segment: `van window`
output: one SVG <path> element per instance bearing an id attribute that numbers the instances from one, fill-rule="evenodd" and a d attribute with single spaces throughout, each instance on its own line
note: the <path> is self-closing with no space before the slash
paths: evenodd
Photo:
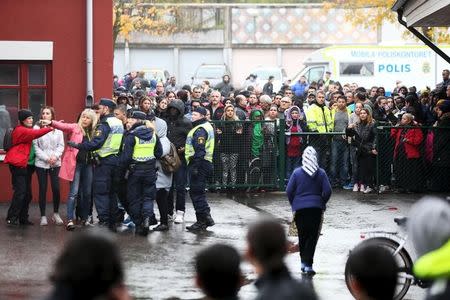
<path id="1" fill-rule="evenodd" d="M 323 79 L 325 67 L 321 66 L 322 67 L 312 67 L 305 75 L 309 83 L 316 82 L 317 82 L 322 79 Z"/>
<path id="2" fill-rule="evenodd" d="M 353 62 L 349 63 L 340 63 L 340 75 L 345 76 L 373 76 L 374 74 L 374 63 L 372 62 Z"/>

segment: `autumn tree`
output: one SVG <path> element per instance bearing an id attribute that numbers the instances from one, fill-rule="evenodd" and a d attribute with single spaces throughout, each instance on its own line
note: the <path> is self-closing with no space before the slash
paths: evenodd
<path id="1" fill-rule="evenodd" d="M 348 10 L 345 15 L 346 21 L 350 22 L 355 26 L 362 26 L 369 29 L 378 29 L 384 22 L 388 22 L 392 23 L 397 22 L 397 14 L 391 10 L 396 0 L 329 0 L 324 3 L 324 9 L 341 8 Z M 436 27 L 421 27 L 417 29 L 423 33 L 429 40 L 439 43 L 448 43 L 450 40 L 450 36 L 448 32 L 448 28 Z M 413 35 L 407 30 L 404 35 L 411 37 Z"/>

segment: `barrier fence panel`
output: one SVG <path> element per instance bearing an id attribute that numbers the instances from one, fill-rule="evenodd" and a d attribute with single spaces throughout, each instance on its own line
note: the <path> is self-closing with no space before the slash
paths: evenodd
<path id="1" fill-rule="evenodd" d="M 350 186 L 364 177 L 367 185 L 379 192 L 448 192 L 450 188 L 450 128 L 428 127 L 405 127 L 377 126 L 375 143 L 377 152 L 369 155 L 363 160 L 361 156 L 361 149 L 348 137 L 344 133 L 286 132 L 284 122 L 278 124 L 274 121 L 212 121 L 216 133 L 214 159 L 213 157 L 214 171 L 209 187 L 214 189 L 243 188 L 256 188 L 284 190 L 293 170 L 301 165 L 301 156 L 306 146 L 313 146 L 317 152 L 319 164 L 327 173 L 334 188 L 341 188 L 345 185 Z M 358 161 L 363 161 L 364 166 L 358 166 Z M 291 151 L 297 147 L 301 151 Z"/>
<path id="2" fill-rule="evenodd" d="M 404 126 L 400 127 L 384 126 L 376 127 L 378 155 L 376 164 L 377 176 L 377 184 L 382 192 L 388 190 L 400 192 L 446 192 L 450 191 L 450 128 L 436 127 L 418 127 Z"/>
<path id="3" fill-rule="evenodd" d="M 278 129 L 275 121 L 211 121 L 212 124 L 215 129 L 215 148 L 213 160 L 213 164 L 214 170 L 209 187 L 215 189 L 246 188 L 265 188 L 278 189 L 278 165 L 277 161 L 278 153 Z"/>

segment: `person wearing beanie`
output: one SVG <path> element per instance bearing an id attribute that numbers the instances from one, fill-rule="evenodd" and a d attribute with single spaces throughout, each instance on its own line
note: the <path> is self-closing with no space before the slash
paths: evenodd
<path id="1" fill-rule="evenodd" d="M 309 146 L 304 150 L 302 157 L 302 167 L 296 168 L 290 178 L 286 190 L 287 196 L 292 209 L 295 214 L 294 220 L 298 230 L 299 246 L 301 261 L 301 271 L 309 275 L 314 275 L 313 262 L 314 255 L 320 231 L 326 205 L 331 196 L 332 191 L 329 179 L 324 169 L 320 168 L 318 163 L 317 152 L 313 147 Z"/>
<path id="2" fill-rule="evenodd" d="M 150 225 L 156 225 L 156 219 L 154 215 L 153 208 L 156 192 L 156 160 L 162 156 L 162 147 L 153 125 L 147 119 L 147 115 L 141 111 L 132 111 L 127 120 L 127 127 L 128 131 L 124 139 L 122 151 L 119 158 L 120 166 L 129 170 L 127 182 L 127 202 L 128 212 L 132 221 L 136 226 L 136 233 L 140 235 L 147 236 Z"/>
<path id="3" fill-rule="evenodd" d="M 411 208 L 408 221 L 408 234 L 416 251 L 418 258 L 414 264 L 413 271 L 418 278 L 432 281 L 433 285 L 428 290 L 426 300 L 439 300 L 450 299 L 450 204 L 442 199 L 433 197 L 424 197 Z"/>
<path id="4" fill-rule="evenodd" d="M 116 107 L 116 103 L 110 99 L 102 98 L 99 103 L 100 121 L 94 133 L 94 139 L 77 143 L 70 141 L 66 144 L 81 151 L 93 151 L 98 163 L 94 170 L 93 185 L 96 187 L 93 190 L 93 196 L 98 215 L 100 226 L 108 227 L 115 232 L 116 216 L 118 215 L 117 188 L 113 183 L 119 175 L 118 160 L 118 156 L 121 145 L 124 129 L 122 122 L 114 116 L 114 110 Z"/>
<path id="5" fill-rule="evenodd" d="M 186 227 L 187 230 L 194 232 L 205 230 L 208 226 L 213 226 L 215 223 L 210 214 L 210 208 L 207 202 L 205 190 L 208 179 L 212 175 L 213 167 L 212 163 L 213 159 L 215 139 L 213 126 L 206 120 L 207 111 L 206 108 L 199 106 L 192 112 L 192 123 L 193 127 L 190 131 L 187 136 L 185 148 L 185 157 L 187 164 L 190 183 L 190 188 L 189 192 L 196 214 L 196 223 Z"/>
<path id="6" fill-rule="evenodd" d="M 450 190 L 450 142 L 449 144 L 450 136 L 450 100 L 439 100 L 436 106 L 436 115 L 438 120 L 436 121 L 434 131 L 433 129 L 434 137 L 432 151 L 433 151 L 431 183 L 431 190 L 439 192 L 446 192 Z"/>
<path id="7" fill-rule="evenodd" d="M 28 212 L 29 204 L 32 199 L 31 183 L 32 175 L 35 169 L 34 163 L 35 161 L 35 151 L 32 141 L 54 130 L 50 127 L 37 129 L 33 129 L 33 115 L 31 111 L 27 110 L 19 110 L 18 114 L 19 124 L 13 130 L 11 136 L 12 142 L 12 146 L 7 152 L 3 163 L 8 163 L 11 174 L 13 190 L 14 190 L 13 197 L 8 211 L 6 221 L 9 226 L 26 225 L 34 225 L 29 219 Z"/>

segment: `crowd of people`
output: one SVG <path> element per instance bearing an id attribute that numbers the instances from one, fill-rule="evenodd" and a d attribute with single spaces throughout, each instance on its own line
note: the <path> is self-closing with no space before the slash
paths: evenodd
<path id="1" fill-rule="evenodd" d="M 323 80 L 309 83 L 304 76 L 294 83 L 286 82 L 279 91 L 252 85 L 251 75 L 241 90 L 234 88 L 228 75 L 224 75 L 223 82 L 212 88 L 207 80 L 200 86 L 178 86 L 173 76 L 165 83 L 147 83 L 142 72 L 132 72 L 115 82 L 116 94 L 131 107 L 142 95 L 149 95 L 153 100 L 155 114 L 164 118 L 169 103 L 174 99 L 182 99 L 185 116 L 189 119 L 194 108 L 207 107 L 207 118 L 215 126 L 217 153 L 214 157 L 214 177 L 211 182 L 219 186 L 234 188 L 240 185 L 271 184 L 275 182 L 277 175 L 274 170 L 281 167 L 276 157 L 285 152 L 285 178 L 279 178 L 287 181 L 295 168 L 301 165 L 301 154 L 308 145 L 313 146 L 318 153 L 320 166 L 329 172 L 333 188 L 342 188 L 371 194 L 376 188 L 380 193 L 389 189 L 410 192 L 419 192 L 424 190 L 441 191 L 449 190 L 450 150 L 445 140 L 450 137 L 450 132 L 445 128 L 450 126 L 450 103 L 449 70 L 443 70 L 443 81 L 431 89 L 427 87 L 421 90 L 414 87 L 407 87 L 398 80 L 390 93 L 383 87 L 361 87 L 356 83 L 343 84 L 333 81 L 329 71 Z M 278 145 L 278 132 L 273 129 L 285 128 L 285 145 Z M 378 186 L 375 185 L 377 171 Z M 422 174 L 422 176 L 411 176 L 411 174 Z"/>
<path id="2" fill-rule="evenodd" d="M 292 276 L 285 263 L 285 258 L 288 253 L 288 245 L 284 227 L 275 219 L 262 219 L 251 224 L 247 229 L 245 253 L 240 254 L 232 245 L 222 244 L 213 244 L 198 251 L 193 259 L 195 286 L 200 289 L 207 299 L 215 300 L 224 299 L 239 299 L 240 288 L 252 282 L 244 277 L 240 266 L 243 260 L 249 262 L 258 277 L 254 283 L 257 289 L 256 300 L 277 299 L 283 300 L 300 299 L 310 300 L 319 299 L 311 282 L 311 277 L 303 277 L 301 281 Z M 90 299 L 129 300 L 131 297 L 124 280 L 125 273 L 119 249 L 114 238 L 100 231 L 89 230 L 74 236 L 69 240 L 56 261 L 50 278 L 53 284 L 53 288 L 47 299 Z M 428 197 L 421 200 L 412 207 L 408 223 L 408 230 L 418 257 L 413 269 L 414 275 L 423 280 L 431 281 L 431 287 L 426 293 L 425 300 L 441 300 L 448 299 L 450 295 L 450 281 L 448 277 L 450 253 L 450 204 L 442 199 Z M 400 270 L 392 253 L 375 242 L 362 243 L 351 251 L 346 263 L 346 269 L 349 275 L 348 289 L 356 300 L 393 300 L 396 292 Z M 166 298 L 175 300 L 179 297 Z M 436 222 L 428 222 L 431 218 Z"/>

